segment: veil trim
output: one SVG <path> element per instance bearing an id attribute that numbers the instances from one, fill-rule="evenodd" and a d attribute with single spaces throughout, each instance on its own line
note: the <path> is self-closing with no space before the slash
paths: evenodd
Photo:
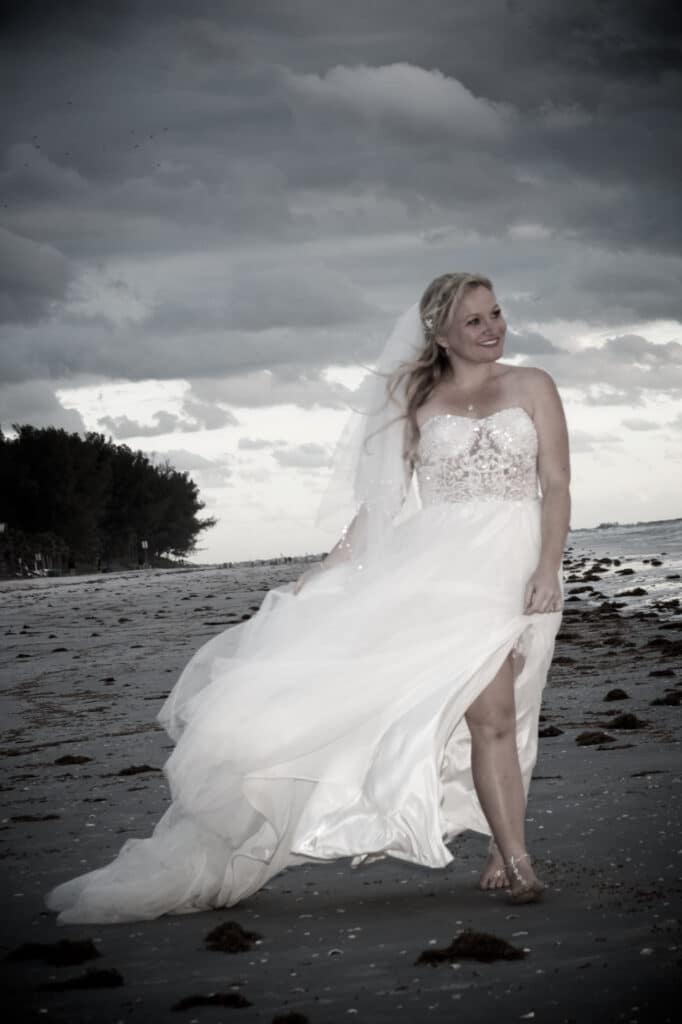
<path id="1" fill-rule="evenodd" d="M 388 528 L 402 510 L 409 512 L 418 507 L 418 498 L 413 483 L 413 474 L 405 459 L 405 441 L 407 401 L 404 378 L 389 400 L 386 387 L 388 379 L 401 363 L 415 359 L 423 350 L 424 336 L 418 303 L 414 303 L 395 321 L 374 369 L 363 380 L 334 452 L 330 479 L 319 505 L 315 523 L 324 526 L 332 516 L 346 520 L 345 543 L 353 560 L 361 560 L 380 545 Z"/>

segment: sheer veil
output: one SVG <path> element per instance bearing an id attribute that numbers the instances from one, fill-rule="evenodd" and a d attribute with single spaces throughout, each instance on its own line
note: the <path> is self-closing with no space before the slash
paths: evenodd
<path id="1" fill-rule="evenodd" d="M 402 362 L 416 358 L 423 348 L 424 338 L 418 303 L 415 303 L 396 320 L 373 371 L 361 382 L 357 399 L 340 436 L 333 456 L 331 477 L 319 505 L 315 521 L 317 526 L 326 526 L 332 517 L 343 517 L 348 525 L 356 514 L 362 526 L 348 531 L 347 540 L 352 560 L 361 560 L 379 547 L 388 527 L 400 513 L 407 514 L 418 507 L 418 498 L 410 469 L 404 458 L 406 417 L 405 381 L 401 383 L 390 401 L 386 389 L 388 377 Z"/>

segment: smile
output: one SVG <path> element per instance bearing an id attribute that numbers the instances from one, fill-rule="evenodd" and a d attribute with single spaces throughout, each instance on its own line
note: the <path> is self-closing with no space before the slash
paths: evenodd
<path id="1" fill-rule="evenodd" d="M 497 338 L 486 341 L 483 341 L 479 343 L 479 344 L 490 347 L 497 344 L 499 340 L 498 338 Z"/>

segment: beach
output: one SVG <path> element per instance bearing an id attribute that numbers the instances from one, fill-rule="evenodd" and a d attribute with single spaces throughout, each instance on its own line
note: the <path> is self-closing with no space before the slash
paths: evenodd
<path id="1" fill-rule="evenodd" d="M 388 859 L 352 870 L 347 860 L 290 869 L 244 903 L 229 909 L 122 925 L 60 927 L 42 905 L 45 892 L 63 880 L 108 862 L 127 838 L 147 836 L 168 804 L 162 766 L 172 746 L 154 718 L 187 659 L 206 639 L 255 613 L 268 589 L 298 577 L 304 563 L 125 572 L 112 575 L 0 581 L 2 741 L 2 912 L 3 998 L 7 1019 L 73 1022 L 245 1021 L 327 1024 L 343 1021 L 658 1021 L 672 1020 L 682 951 L 682 901 L 680 823 L 682 656 L 678 535 L 653 530 L 632 540 L 612 529 L 571 536 L 565 561 L 566 605 L 543 703 L 540 746 L 528 807 L 528 839 L 538 873 L 549 885 L 543 904 L 514 907 L 504 892 L 481 893 L 476 884 L 488 840 L 468 832 L 452 842 L 453 863 L 438 872 Z M 442 949 L 467 930 L 494 935 L 517 951 L 488 963 L 453 952 L 435 963 L 418 962 L 422 953 Z M 207 935 L 229 921 L 243 929 L 238 952 L 208 948 Z M 64 940 L 86 943 L 80 947 L 54 947 Z"/>

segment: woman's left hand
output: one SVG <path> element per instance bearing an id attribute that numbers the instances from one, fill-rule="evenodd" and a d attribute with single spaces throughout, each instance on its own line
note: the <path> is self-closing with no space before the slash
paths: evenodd
<path id="1" fill-rule="evenodd" d="M 529 580 L 526 586 L 524 598 L 524 614 L 529 614 L 551 612 L 559 612 L 562 607 L 562 595 L 557 571 L 539 565 Z"/>

